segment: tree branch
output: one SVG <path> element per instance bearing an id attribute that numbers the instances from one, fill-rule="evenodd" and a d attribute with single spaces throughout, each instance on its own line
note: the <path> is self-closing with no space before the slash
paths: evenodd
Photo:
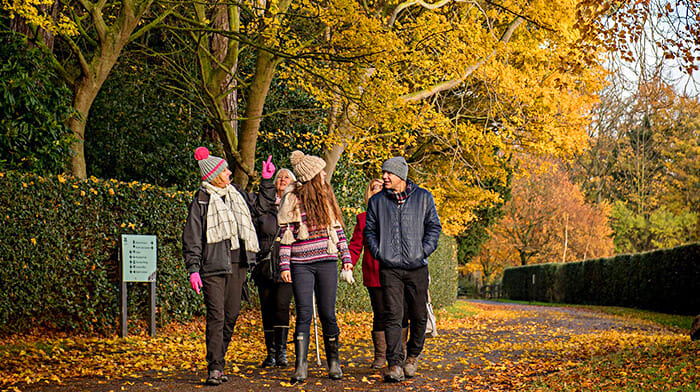
<path id="1" fill-rule="evenodd" d="M 498 47 L 496 47 L 486 56 L 482 58 L 476 63 L 468 67 L 462 75 L 458 77 L 423 90 L 401 96 L 400 98 L 407 102 L 413 102 L 422 100 L 433 96 L 441 92 L 450 90 L 458 86 L 472 74 L 477 69 L 485 63 L 498 52 Z M 511 39 L 513 33 L 525 20 L 518 16 L 509 26 L 502 36 L 499 42 L 505 44 Z"/>
<path id="2" fill-rule="evenodd" d="M 398 5 L 394 10 L 387 24 L 387 27 L 391 28 L 395 22 L 400 12 L 409 7 L 415 5 L 419 5 L 425 8 L 432 10 L 440 8 L 449 3 L 453 2 L 465 2 L 465 0 L 443 0 L 435 4 L 431 4 L 421 0 L 410 0 Z"/>

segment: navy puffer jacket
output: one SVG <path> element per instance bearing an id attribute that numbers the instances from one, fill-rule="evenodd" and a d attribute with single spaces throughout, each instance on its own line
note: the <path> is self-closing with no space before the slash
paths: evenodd
<path id="1" fill-rule="evenodd" d="M 434 252 L 438 244 L 438 239 L 442 228 L 438 216 L 432 194 L 428 191 L 408 181 L 407 186 L 407 200 L 402 204 L 398 204 L 394 196 L 385 189 L 369 199 L 364 233 L 367 247 L 371 254 L 379 263 L 381 267 L 396 268 L 410 270 L 422 267 L 428 264 L 427 257 Z"/>

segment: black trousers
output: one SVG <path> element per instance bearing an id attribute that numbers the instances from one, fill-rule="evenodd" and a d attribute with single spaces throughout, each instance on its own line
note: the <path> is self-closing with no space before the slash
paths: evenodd
<path id="1" fill-rule="evenodd" d="M 384 293 L 382 287 L 367 287 L 368 292 L 373 313 L 373 327 L 372 331 L 385 331 L 385 316 Z M 402 327 L 404 328 L 408 327 L 408 313 L 406 308 L 404 305 L 404 316 L 402 322 Z"/>
<path id="2" fill-rule="evenodd" d="M 293 292 L 291 283 L 277 283 L 271 280 L 265 279 L 256 280 L 260 301 L 263 329 L 270 332 L 275 327 L 289 327 L 290 315 L 290 306 Z"/>
<path id="3" fill-rule="evenodd" d="M 389 366 L 402 365 L 404 360 L 403 347 L 401 339 L 402 322 L 404 318 L 404 313 L 408 314 L 410 332 L 407 344 L 407 356 L 416 357 L 422 352 L 425 340 L 425 334 L 427 319 L 428 266 L 412 270 L 406 270 L 394 268 L 380 268 L 380 282 L 384 291 L 385 323 L 385 333 L 387 344 L 387 361 Z"/>
<path id="4" fill-rule="evenodd" d="M 303 332 L 309 333 L 313 315 L 313 296 L 315 292 L 318 311 L 324 336 L 333 336 L 339 334 L 335 309 L 338 279 L 338 266 L 336 261 L 322 261 L 311 263 L 292 263 L 290 268 L 297 316 L 296 321 L 296 334 Z"/>
<path id="5" fill-rule="evenodd" d="M 247 266 L 237 263 L 233 263 L 233 273 L 202 277 L 204 298 L 206 309 L 206 358 L 209 371 L 216 370 L 224 371 L 225 357 L 241 307 L 241 301 L 243 285 L 246 277 Z"/>

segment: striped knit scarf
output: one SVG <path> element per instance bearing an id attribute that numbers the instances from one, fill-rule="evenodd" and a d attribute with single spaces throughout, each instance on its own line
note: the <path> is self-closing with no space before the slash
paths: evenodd
<path id="1" fill-rule="evenodd" d="M 231 243 L 231 250 L 239 249 L 239 238 L 244 241 L 247 252 L 257 252 L 260 250 L 255 229 L 252 220 L 249 208 L 242 196 L 234 187 L 230 185 L 225 188 L 219 188 L 212 185 L 207 182 L 202 182 L 202 187 L 210 196 L 206 221 L 207 229 L 206 233 L 207 239 L 207 243 L 215 243 L 220 242 L 226 239 L 230 239 Z"/>

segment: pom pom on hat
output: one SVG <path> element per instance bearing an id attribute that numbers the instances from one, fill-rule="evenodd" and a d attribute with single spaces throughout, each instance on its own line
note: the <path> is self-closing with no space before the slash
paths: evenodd
<path id="1" fill-rule="evenodd" d="M 205 147 L 198 147 L 195 151 L 195 160 L 200 161 L 208 158 L 210 154 L 209 150 Z"/>
<path id="2" fill-rule="evenodd" d="M 296 150 L 291 153 L 290 159 L 290 163 L 294 166 L 298 165 L 302 160 L 305 156 L 305 155 L 302 151 Z"/>
<path id="3" fill-rule="evenodd" d="M 290 161 L 292 165 L 295 176 L 302 182 L 306 182 L 310 180 L 318 174 L 325 168 L 326 164 L 324 160 L 316 156 L 306 155 L 302 152 L 296 149 L 290 156 Z"/>
<path id="4" fill-rule="evenodd" d="M 228 165 L 226 161 L 222 158 L 211 155 L 206 147 L 198 147 L 195 151 L 195 158 L 198 162 L 203 181 L 211 182 L 213 180 L 226 169 Z"/>

